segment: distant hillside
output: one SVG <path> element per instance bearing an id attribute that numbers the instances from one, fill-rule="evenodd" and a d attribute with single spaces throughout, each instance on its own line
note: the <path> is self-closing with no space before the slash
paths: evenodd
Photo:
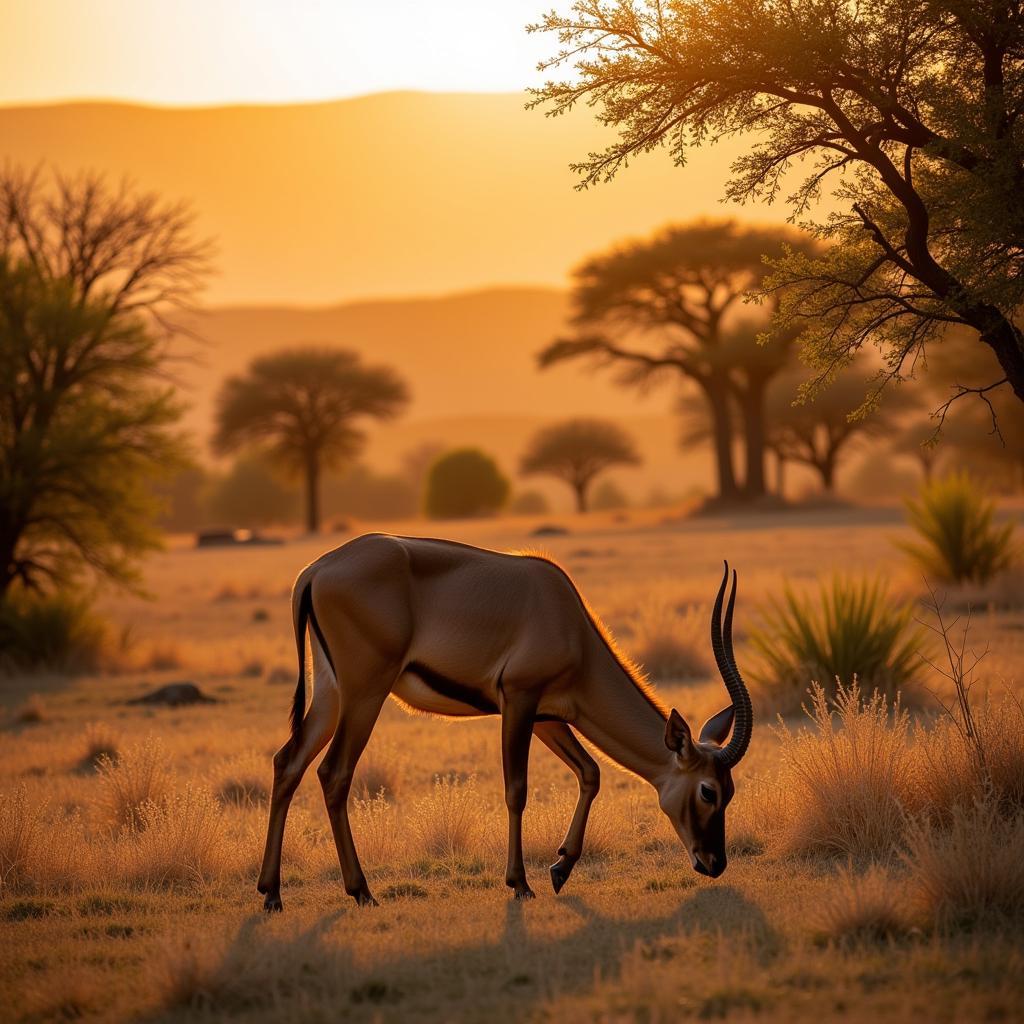
<path id="1" fill-rule="evenodd" d="M 568 307 L 565 293 L 552 289 L 500 288 L 436 298 L 365 301 L 320 308 L 232 307 L 205 311 L 192 326 L 205 340 L 196 350 L 196 359 L 180 363 L 176 372 L 192 410 L 186 424 L 204 446 L 210 435 L 215 392 L 227 375 L 240 372 L 255 355 L 301 341 L 355 348 L 366 360 L 394 366 L 409 383 L 414 397 L 406 414 L 392 424 L 371 427 L 367 458 L 380 468 L 396 467 L 404 453 L 428 440 L 448 445 L 478 444 L 493 452 L 511 472 L 530 433 L 551 420 L 574 415 L 600 415 L 619 419 L 636 434 L 647 463 L 641 470 L 624 472 L 622 479 L 645 495 L 657 483 L 672 491 L 690 486 L 692 473 L 676 487 L 681 457 L 676 441 L 679 426 L 670 414 L 677 391 L 670 386 L 643 397 L 617 386 L 610 372 L 590 373 L 578 364 L 537 371 L 535 353 L 564 328 Z"/>
<path id="2" fill-rule="evenodd" d="M 554 120 L 523 109 L 522 95 L 391 93 L 320 104 L 170 110 L 103 102 L 0 109 L 0 159 L 33 166 L 41 162 L 69 170 L 96 168 L 172 198 L 190 200 L 198 211 L 200 231 L 217 239 L 219 276 L 211 282 L 208 302 L 317 304 L 364 296 L 444 293 L 503 283 L 564 285 L 567 271 L 582 257 L 620 237 L 643 233 L 670 220 L 730 212 L 719 205 L 728 166 L 743 144 L 735 140 L 695 154 L 685 169 L 675 168 L 665 153 L 642 158 L 614 183 L 578 193 L 567 164 L 609 140 L 587 109 Z M 785 214 L 781 207 L 731 211 L 778 220 Z"/>

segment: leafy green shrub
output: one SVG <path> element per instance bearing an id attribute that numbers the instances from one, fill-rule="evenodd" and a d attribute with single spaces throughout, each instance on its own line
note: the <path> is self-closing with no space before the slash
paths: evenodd
<path id="1" fill-rule="evenodd" d="M 479 516 L 496 512 L 506 502 L 510 485 L 492 458 L 480 450 L 467 448 L 452 451 L 440 457 L 432 466 L 427 477 L 425 501 L 425 512 L 432 518 L 453 518 Z"/>
<path id="2" fill-rule="evenodd" d="M 94 670 L 100 664 L 107 637 L 106 625 L 92 611 L 88 601 L 81 597 L 70 594 L 41 595 L 33 593 L 19 592 L 7 595 L 0 605 L 0 669 L 8 671 L 41 669 L 73 673 Z"/>
<path id="3" fill-rule="evenodd" d="M 834 695 L 836 678 L 849 685 L 857 677 L 866 691 L 877 689 L 890 698 L 915 680 L 922 662 L 918 654 L 923 642 L 923 631 L 913 627 L 914 609 L 910 603 L 891 604 L 885 585 L 878 579 L 858 579 L 835 575 L 830 581 L 821 583 L 817 595 L 800 595 L 787 585 L 782 600 L 775 600 L 763 613 L 763 623 L 751 632 L 751 641 L 764 662 L 753 677 L 774 696 L 801 697 L 812 680 L 820 682 L 829 698 Z"/>
<path id="4" fill-rule="evenodd" d="M 917 499 L 907 499 L 906 504 L 909 522 L 923 540 L 919 543 L 905 542 L 899 545 L 928 577 L 952 583 L 974 582 L 983 584 L 1012 563 L 1014 557 L 1013 522 L 998 526 L 993 523 L 994 503 L 986 498 L 979 484 L 963 472 L 931 482 L 923 487 Z"/>

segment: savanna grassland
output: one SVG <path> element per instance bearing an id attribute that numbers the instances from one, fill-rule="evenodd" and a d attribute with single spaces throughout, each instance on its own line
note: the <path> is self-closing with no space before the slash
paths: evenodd
<path id="1" fill-rule="evenodd" d="M 751 752 L 736 770 L 737 794 L 729 812 L 730 867 L 717 882 L 695 875 L 648 786 L 606 764 L 581 863 L 560 896 L 553 896 L 546 876 L 576 800 L 576 781 L 545 748 L 534 744 L 524 840 L 536 901 L 515 903 L 503 884 L 505 825 L 497 720 L 445 723 L 387 706 L 363 760 L 352 816 L 357 845 L 379 907 L 358 909 L 344 893 L 316 774 L 310 770 L 293 805 L 285 841 L 283 915 L 266 918 L 255 890 L 274 750 L 284 741 L 294 670 L 288 593 L 295 573 L 340 536 L 265 548 L 198 550 L 175 544 L 146 564 L 147 600 L 108 596 L 101 605 L 123 634 L 103 674 L 74 678 L 22 676 L 2 680 L 5 726 L 0 754 L 0 996 L 8 1019 L 485 1020 L 1015 1020 L 1024 1004 L 1021 904 L 1024 899 L 1024 824 L 982 788 L 955 730 L 936 713 L 936 698 L 953 699 L 950 681 L 926 666 L 905 702 L 908 714 L 848 703 L 842 730 L 790 713 L 787 732 L 772 729 L 772 703 L 762 696 Z M 836 570 L 884 574 L 894 599 L 920 597 L 926 588 L 894 543 L 907 532 L 897 509 L 829 509 L 691 520 L 645 513 L 571 520 L 568 535 L 532 538 L 533 521 L 506 519 L 436 527 L 445 536 L 498 548 L 543 547 L 570 570 L 591 603 L 694 727 L 726 702 L 704 637 L 723 556 L 740 569 L 736 657 L 749 675 L 757 659 L 748 635 L 760 605 L 788 579 L 799 591 Z M 979 732 L 993 738 L 990 770 L 1012 803 L 1023 763 L 1024 596 L 1016 579 L 948 596 L 950 618 L 968 600 L 974 605 L 969 646 L 990 651 L 979 667 L 974 695 Z M 161 682 L 191 679 L 218 702 L 175 710 L 127 704 Z"/>

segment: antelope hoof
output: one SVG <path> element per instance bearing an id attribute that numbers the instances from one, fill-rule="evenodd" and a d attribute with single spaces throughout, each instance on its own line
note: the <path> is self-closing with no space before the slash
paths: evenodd
<path id="1" fill-rule="evenodd" d="M 264 911 L 268 913 L 282 912 L 283 906 L 279 893 L 270 893 L 265 896 L 264 905 Z"/>
<path id="2" fill-rule="evenodd" d="M 535 894 L 529 886 L 524 884 L 522 887 L 516 887 L 514 891 L 514 898 L 517 900 L 530 900 L 535 899 Z"/>
<path id="3" fill-rule="evenodd" d="M 358 906 L 363 907 L 375 907 L 380 906 L 378 902 L 372 895 L 368 889 L 365 888 L 352 894 Z"/>
<path id="4" fill-rule="evenodd" d="M 551 865 L 549 870 L 554 893 L 557 895 L 569 878 L 574 865 L 562 856 L 557 862 Z"/>

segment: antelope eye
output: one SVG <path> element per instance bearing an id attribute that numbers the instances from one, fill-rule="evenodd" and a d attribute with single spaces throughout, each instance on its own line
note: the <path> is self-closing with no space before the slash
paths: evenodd
<path id="1" fill-rule="evenodd" d="M 699 787 L 699 794 L 701 799 L 708 804 L 714 804 L 716 801 L 716 793 L 714 788 L 705 783 L 701 783 Z"/>

